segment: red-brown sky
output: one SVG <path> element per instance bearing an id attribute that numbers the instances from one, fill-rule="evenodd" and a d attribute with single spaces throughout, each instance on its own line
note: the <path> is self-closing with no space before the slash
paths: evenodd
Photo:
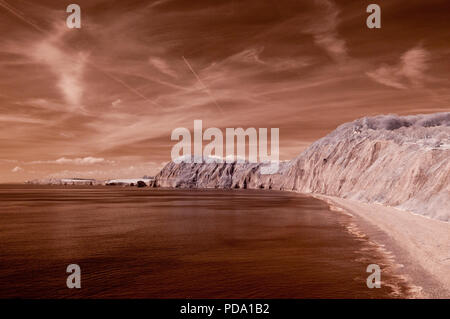
<path id="1" fill-rule="evenodd" d="M 389 113 L 406 114 L 450 111 L 450 2 L 446 0 L 299 1 L 175 0 L 140 1 L 82 0 L 65 1 L 57 0 L 0 0 L 0 182 L 17 182 L 44 177 L 91 177 L 98 178 L 135 177 L 156 173 L 162 164 L 170 159 L 170 149 L 176 143 L 170 140 L 171 131 L 177 127 L 192 128 L 194 119 L 202 119 L 205 127 L 280 127 L 280 159 L 291 159 L 312 142 L 328 133 L 340 124 L 364 116 Z M 375 2 L 382 7 L 382 29 L 366 28 L 366 6 Z M 82 29 L 66 28 L 66 6 L 74 2 L 82 8 Z M 184 56 L 198 76 L 194 75 L 183 58 Z"/>

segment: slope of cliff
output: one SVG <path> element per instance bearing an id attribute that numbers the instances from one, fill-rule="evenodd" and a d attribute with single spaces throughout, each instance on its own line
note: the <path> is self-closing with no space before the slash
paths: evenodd
<path id="1" fill-rule="evenodd" d="M 166 165 L 156 178 L 153 186 L 172 187 L 220 188 L 254 188 L 288 190 L 304 193 L 316 193 L 347 198 L 369 203 L 378 203 L 411 211 L 440 220 L 450 221 L 450 112 L 425 115 L 404 116 L 386 115 L 360 119 L 342 125 L 325 137 L 317 141 L 297 157 L 289 162 L 281 163 L 277 174 L 269 175 L 260 175 L 260 167 L 264 164 L 238 163 L 216 163 L 204 164 L 184 163 L 176 164 L 172 162 Z"/>
<path id="2" fill-rule="evenodd" d="M 288 175 L 295 176 L 293 189 L 300 192 L 311 192 L 353 199 L 365 202 L 382 204 L 408 210 L 442 220 L 448 221 L 450 217 L 450 113 L 439 113 L 437 114 L 401 117 L 393 116 L 381 116 L 360 119 L 343 125 L 324 138 L 316 142 L 298 157 L 292 161 Z"/>

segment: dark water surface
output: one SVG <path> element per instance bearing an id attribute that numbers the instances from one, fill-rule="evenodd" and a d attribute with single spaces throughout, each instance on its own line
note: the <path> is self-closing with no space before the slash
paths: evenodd
<path id="1" fill-rule="evenodd" d="M 350 217 L 341 213 L 329 211 L 326 204 L 318 200 L 286 192 L 264 191 L 174 190 L 94 187 L 16 186 L 2 185 L 0 191 L 0 297 L 53 298 L 166 298 L 170 297 L 209 298 L 378 298 L 405 296 L 406 286 L 397 276 L 382 270 L 382 289 L 368 289 L 366 285 L 366 266 L 371 263 L 378 263 L 384 269 L 385 262 L 380 253 L 363 239 L 356 237 L 346 230 Z M 66 266 L 73 263 L 81 266 L 81 289 L 67 289 L 66 284 Z"/>

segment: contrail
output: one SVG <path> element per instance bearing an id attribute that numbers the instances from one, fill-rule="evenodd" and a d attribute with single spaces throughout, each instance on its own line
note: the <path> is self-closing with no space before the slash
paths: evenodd
<path id="1" fill-rule="evenodd" d="M 37 25 L 33 22 L 27 19 L 25 15 L 17 9 L 13 7 L 4 0 L 0 0 L 0 6 L 2 7 L 24 22 L 31 26 L 38 31 L 48 35 L 51 34 Z M 103 70 L 102 70 L 93 64 L 89 62 L 87 62 L 88 65 L 107 76 L 111 79 L 115 81 L 120 84 L 134 94 L 147 101 L 153 104 L 162 107 L 159 104 L 151 100 L 138 91 L 134 88 L 125 83 L 125 82 Z"/>
<path id="2" fill-rule="evenodd" d="M 223 113 L 223 109 L 222 108 L 218 103 L 212 94 L 210 90 L 203 82 L 194 70 L 190 64 L 184 56 L 182 56 L 182 58 L 190 70 L 196 78 L 197 80 L 203 87 L 214 103 L 221 113 Z"/>
<path id="3" fill-rule="evenodd" d="M 44 33 L 48 33 L 43 29 L 41 28 L 37 25 L 31 21 L 26 19 L 26 18 L 23 13 L 9 5 L 8 3 L 2 0 L 0 0 L 0 6 L 2 7 L 17 17 L 24 22 L 28 24 L 37 30 Z"/>
<path id="4" fill-rule="evenodd" d="M 162 107 L 162 105 L 161 105 L 156 102 L 151 100 L 134 88 L 125 83 L 124 81 L 120 79 L 105 71 L 104 71 L 93 64 L 88 62 L 87 64 L 111 79 L 117 82 L 132 92 L 136 95 L 149 102 L 157 106 Z"/>

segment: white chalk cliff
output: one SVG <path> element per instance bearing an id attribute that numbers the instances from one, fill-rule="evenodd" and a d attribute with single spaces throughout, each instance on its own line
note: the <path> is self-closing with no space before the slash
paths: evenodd
<path id="1" fill-rule="evenodd" d="M 315 193 L 347 198 L 369 203 L 378 203 L 410 211 L 444 221 L 450 221 L 450 112 L 434 114 L 407 116 L 386 115 L 360 119 L 342 125 L 325 137 L 317 141 L 297 157 L 290 161 L 281 163 L 278 173 L 271 175 L 260 175 L 260 167 L 265 164 L 244 163 L 168 163 L 155 178 L 153 187 L 206 188 L 242 188 L 287 190 L 305 193 Z"/>

